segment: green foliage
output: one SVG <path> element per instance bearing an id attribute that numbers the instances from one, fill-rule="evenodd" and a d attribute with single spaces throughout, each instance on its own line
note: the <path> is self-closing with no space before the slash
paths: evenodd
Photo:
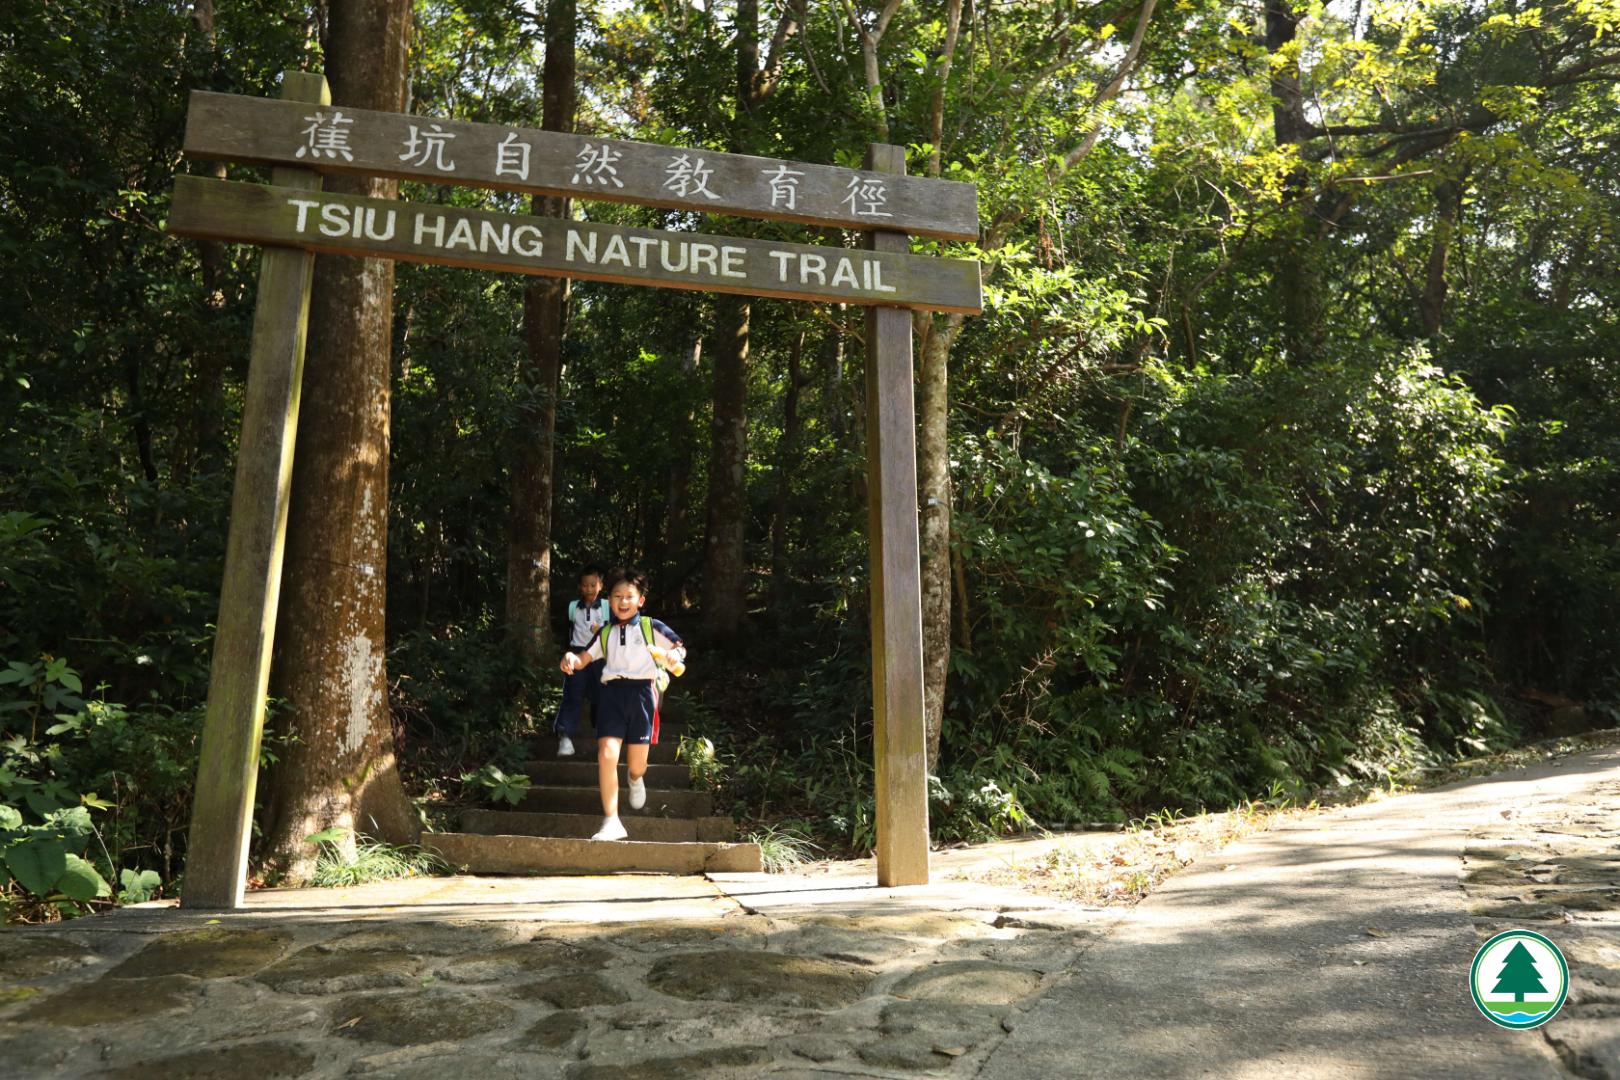
<path id="1" fill-rule="evenodd" d="M 89 912 L 89 902 L 111 896 L 111 888 L 94 865 L 82 856 L 96 834 L 87 806 L 77 806 L 50 811 L 39 824 L 29 825 L 15 807 L 0 804 L 0 896 L 5 908 L 5 921 L 38 917 L 42 908 L 53 909 L 56 914 L 70 916 Z"/>
<path id="2" fill-rule="evenodd" d="M 152 855 L 140 842 L 155 822 L 170 821 L 172 829 L 181 823 L 173 814 L 185 811 L 192 774 L 188 747 L 173 747 L 165 739 L 170 717 L 160 709 L 133 715 L 123 705 L 79 697 L 84 688 L 79 674 L 65 659 L 46 655 L 34 662 L 11 661 L 0 674 L 0 807 L 6 831 L 0 842 L 11 870 L 6 887 L 17 918 L 83 914 L 92 902 L 112 896 L 106 877 L 133 875 L 143 898 L 149 898 L 163 878 L 138 864 Z M 91 810 L 109 815 L 102 829 L 91 823 Z M 98 797 L 97 791 L 113 792 L 113 802 Z"/>
<path id="3" fill-rule="evenodd" d="M 161 885 L 161 878 L 152 870 L 136 870 L 125 868 L 120 873 L 120 887 L 117 900 L 122 904 L 132 904 L 143 903 L 153 899 Z"/>
<path id="4" fill-rule="evenodd" d="M 929 822 L 931 836 L 938 841 L 985 842 L 1023 831 L 1035 825 L 1014 792 L 1002 790 L 996 779 L 967 775 L 956 775 L 948 782 L 934 776 L 929 777 Z"/>
<path id="5" fill-rule="evenodd" d="M 725 768 L 716 755 L 714 743 L 707 737 L 682 734 L 679 740 L 676 757 L 688 764 L 691 784 L 697 790 L 716 791 L 722 784 Z"/>
<path id="6" fill-rule="evenodd" d="M 760 845 L 763 867 L 767 873 L 781 873 L 791 871 L 814 860 L 818 848 L 805 833 L 795 827 L 783 824 L 766 826 L 747 835 L 746 841 Z"/>
<path id="7" fill-rule="evenodd" d="M 508 775 L 492 762 L 473 773 L 464 774 L 461 778 L 462 782 L 477 791 L 481 797 L 479 801 L 498 801 L 513 806 L 520 804 L 532 785 L 527 775 Z"/>
<path id="8" fill-rule="evenodd" d="M 365 836 L 354 836 L 353 856 L 346 849 L 350 831 L 331 827 L 306 837 L 304 842 L 314 844 L 320 849 L 311 883 L 316 887 L 349 887 L 372 882 L 412 877 L 448 874 L 451 869 L 440 858 L 413 845 L 391 845 L 375 841 Z"/>
<path id="9" fill-rule="evenodd" d="M 1197 1 L 1156 11 L 1123 98 L 1097 102 L 1134 27 L 1103 9 L 1017 2 L 973 9 L 944 80 L 946 28 L 929 4 L 900 3 L 880 42 L 876 96 L 844 5 L 809 5 L 751 110 L 737 105 L 732 5 L 582 5 L 580 130 L 849 165 L 875 136 L 909 147 L 909 167 L 977 184 L 985 227 L 981 246 L 915 241 L 915 250 L 982 259 L 988 304 L 948 349 L 950 492 L 953 615 L 942 746 L 930 813 L 939 839 L 978 839 L 1041 823 L 1126 819 L 1149 808 L 1209 808 L 1321 784 L 1378 782 L 1516 738 L 1525 700 L 1568 699 L 1595 716 L 1620 716 L 1620 335 L 1615 251 L 1620 199 L 1612 3 L 1526 9 L 1495 0 L 1356 9 L 1298 8 L 1297 38 L 1271 54 L 1258 9 Z M 17 0 L 0 15 L 0 158 L 0 422 L 0 795 L 35 827 L 91 798 L 105 849 L 63 847 L 133 899 L 180 868 L 221 565 L 257 257 L 252 248 L 173 241 L 161 231 L 191 88 L 272 96 L 281 69 L 320 69 L 323 8 L 219 5 L 211 37 L 184 6 Z M 753 626 L 707 674 L 700 606 L 709 443 L 715 316 L 708 298 L 575 282 L 557 405 L 552 571 L 559 608 L 580 563 L 634 561 L 654 570 L 651 610 L 693 635 L 695 661 L 676 698 L 716 747 L 682 759 L 741 818 L 792 821 L 829 850 L 866 851 L 874 839 L 860 313 L 830 305 L 753 304 L 749 341 L 745 523 Z M 548 390 L 521 376 L 527 280 L 404 264 L 397 269 L 389 479 L 388 670 L 402 769 L 427 805 L 521 797 L 521 743 L 556 712 L 557 675 L 517 663 L 503 629 L 512 460 Z M 476 2 L 420 5 L 412 42 L 412 109 L 421 113 L 531 126 L 540 114 L 536 20 L 520 4 Z M 518 194 L 406 185 L 405 197 L 509 211 L 527 209 Z M 591 220 L 690 230 L 694 215 L 584 202 Z M 721 230 L 835 245 L 847 238 L 793 225 L 726 222 Z M 1283 130 L 1276 72 L 1298 73 L 1304 126 Z"/>

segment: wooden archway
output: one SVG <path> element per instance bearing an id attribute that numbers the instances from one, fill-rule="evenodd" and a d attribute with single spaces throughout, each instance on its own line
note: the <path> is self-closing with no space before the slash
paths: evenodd
<path id="1" fill-rule="evenodd" d="M 976 194 L 969 184 L 905 176 L 902 148 L 873 143 L 860 170 L 496 125 L 333 107 L 322 75 L 289 71 L 279 101 L 201 92 L 191 97 L 185 145 L 189 157 L 273 165 L 270 186 L 178 176 L 167 230 L 177 236 L 263 244 L 260 279 L 182 902 L 192 908 L 236 908 L 242 904 L 282 564 L 314 254 L 322 252 L 687 289 L 866 305 L 868 487 L 878 880 L 885 887 L 928 881 L 928 837 L 911 310 L 981 311 L 978 263 L 908 254 L 910 234 L 969 240 L 977 238 Z M 322 193 L 325 172 L 357 173 L 836 226 L 866 233 L 861 251 L 501 214 Z"/>

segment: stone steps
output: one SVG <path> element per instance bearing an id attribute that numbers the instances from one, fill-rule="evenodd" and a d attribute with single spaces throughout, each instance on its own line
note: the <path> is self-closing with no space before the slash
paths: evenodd
<path id="1" fill-rule="evenodd" d="M 482 809 L 464 811 L 460 822 L 461 832 L 488 835 L 519 835 L 587 839 L 601 827 L 601 813 L 582 814 L 539 813 Z M 632 815 L 622 817 L 631 841 L 720 843 L 734 841 L 736 832 L 735 823 L 729 817 L 666 818 Z"/>
<path id="2" fill-rule="evenodd" d="M 663 723 L 659 743 L 650 748 L 647 805 L 634 811 L 627 804 L 627 769 L 621 763 L 620 816 L 630 836 L 624 841 L 590 841 L 602 824 L 595 736 L 583 733 L 574 739 L 576 755 L 558 759 L 555 735 L 542 736 L 530 743 L 536 756 L 523 767 L 532 785 L 518 809 L 481 808 L 464 811 L 458 832 L 425 835 L 421 844 L 453 864 L 477 873 L 545 874 L 550 873 L 663 872 L 669 873 L 752 872 L 762 869 L 761 853 L 757 844 L 735 842 L 735 825 L 729 818 L 715 817 L 710 794 L 691 790 L 689 768 L 674 758 L 683 724 Z"/>
<path id="3" fill-rule="evenodd" d="M 709 872 L 758 872 L 763 868 L 759 846 L 749 843 L 643 842 L 629 840 L 605 842 L 574 838 L 460 833 L 424 834 L 421 845 L 453 865 L 474 873 L 524 874 L 545 873 L 602 873 L 628 871 L 694 874 Z"/>
<path id="4" fill-rule="evenodd" d="M 524 764 L 523 771 L 534 785 L 553 787 L 589 787 L 594 791 L 598 784 L 598 763 L 593 759 L 572 759 L 532 760 Z M 690 774 L 687 765 L 682 764 L 650 764 L 645 775 L 649 789 L 668 790 L 686 790 L 690 784 Z M 621 762 L 619 769 L 621 788 L 628 782 L 627 767 Z"/>
<path id="5" fill-rule="evenodd" d="M 619 802 L 620 818 L 647 816 L 678 818 L 698 818 L 712 816 L 712 798 L 708 793 L 692 791 L 648 790 L 646 806 L 640 810 L 629 809 L 625 789 L 621 788 Z M 521 805 L 521 809 L 541 813 L 584 814 L 601 814 L 600 798 L 596 787 L 536 786 L 530 788 Z"/>

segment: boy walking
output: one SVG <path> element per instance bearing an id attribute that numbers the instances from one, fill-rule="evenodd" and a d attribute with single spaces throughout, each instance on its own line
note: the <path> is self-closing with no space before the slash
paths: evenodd
<path id="1" fill-rule="evenodd" d="M 685 650 L 681 638 L 663 622 L 640 615 L 646 594 L 646 575 L 638 570 L 622 570 L 614 573 L 609 590 L 610 621 L 584 651 L 564 653 L 560 669 L 570 677 L 583 666 L 594 662 L 602 664 L 595 719 L 597 733 L 599 789 L 605 820 L 592 840 L 626 839 L 627 832 L 618 815 L 618 765 L 622 749 L 629 773 L 628 800 L 632 809 L 640 809 L 646 802 L 645 776 L 650 745 L 656 742 L 658 725 L 658 684 L 664 665 L 674 668 L 684 664 Z"/>
<path id="2" fill-rule="evenodd" d="M 579 599 L 569 603 L 567 610 L 570 654 L 581 653 L 590 647 L 609 620 L 609 605 L 602 593 L 603 586 L 602 571 L 596 567 L 585 567 L 578 577 Z M 597 661 L 565 678 L 562 701 L 553 727 L 558 736 L 558 757 L 568 757 L 576 753 L 572 738 L 577 732 L 583 705 L 588 700 L 595 709 L 602 664 Z"/>

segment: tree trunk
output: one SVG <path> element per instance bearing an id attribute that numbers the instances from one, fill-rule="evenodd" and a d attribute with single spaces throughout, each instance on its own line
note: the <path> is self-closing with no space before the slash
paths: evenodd
<path id="1" fill-rule="evenodd" d="M 845 312 L 843 304 L 830 310 L 835 324 L 828 328 L 823 339 L 823 411 L 826 423 L 836 445 L 841 449 L 846 449 L 846 434 L 849 426 L 846 411 L 848 404 L 844 390 L 845 338 L 843 321 Z"/>
<path id="2" fill-rule="evenodd" d="M 921 374 L 918 391 L 918 494 L 920 502 L 920 542 L 925 724 L 929 763 L 938 762 L 951 643 L 952 571 L 950 547 L 952 498 L 948 440 L 948 371 L 950 351 L 964 321 L 961 316 L 938 317 L 919 312 L 913 323 L 920 338 Z"/>
<path id="3" fill-rule="evenodd" d="M 1419 323 L 1423 337 L 1430 338 L 1439 334 L 1443 326 L 1445 302 L 1448 294 L 1447 270 L 1460 207 L 1460 191 L 1457 182 L 1445 181 L 1436 188 L 1436 213 L 1423 287 L 1417 299 Z"/>
<path id="4" fill-rule="evenodd" d="M 290 882 L 306 881 L 313 870 L 315 851 L 305 837 L 334 826 L 362 834 L 391 842 L 415 841 L 421 828 L 398 775 L 384 664 L 393 265 L 391 261 L 322 256 L 316 259 L 308 349 L 289 515 L 271 693 L 286 702 L 277 725 L 296 736 L 270 776 L 265 855 L 269 868 Z M 408 0 L 333 0 L 328 20 L 328 73 L 334 104 L 388 111 L 403 109 L 411 6 Z M 398 195 L 395 181 L 329 176 L 325 189 L 384 199 Z"/>
<path id="5" fill-rule="evenodd" d="M 570 286 L 566 278 L 537 278 L 526 287 L 523 330 L 526 355 L 519 368 L 521 399 L 512 465 L 505 610 L 508 635 L 520 659 L 533 669 L 546 662 L 552 647 L 550 586 L 555 459 L 556 404 L 560 385 Z M 541 128 L 549 131 L 572 132 L 576 105 L 576 0 L 551 0 L 546 9 Z M 568 198 L 535 197 L 531 212 L 541 217 L 566 218 L 570 211 Z"/>
<path id="6" fill-rule="evenodd" d="M 1306 207 L 1306 218 L 1282 238 L 1276 282 L 1281 291 L 1284 348 L 1295 363 L 1315 359 L 1322 343 L 1322 283 L 1318 261 L 1321 233 L 1308 201 L 1303 198 L 1308 178 L 1303 167 L 1296 167 L 1285 180 L 1286 193 Z M 1273 109 L 1274 139 L 1279 146 L 1299 143 L 1308 138 L 1312 130 L 1305 116 L 1297 55 L 1292 53 L 1302 15 L 1289 0 L 1267 0 L 1265 46 L 1273 58 L 1286 51 L 1289 55 L 1281 61 L 1274 60 L 1270 87 Z"/>
<path id="7" fill-rule="evenodd" d="M 670 597 L 675 608 L 682 606 L 686 580 L 694 568 L 689 561 L 691 534 L 690 492 L 694 450 L 690 434 L 696 416 L 688 410 L 674 461 L 669 470 L 664 503 L 664 528 L 660 537 L 655 538 L 658 556 L 656 562 L 661 571 L 661 581 L 674 590 Z M 689 344 L 682 349 L 679 361 L 684 382 L 695 378 L 702 354 L 702 337 L 694 332 Z"/>
<path id="8" fill-rule="evenodd" d="M 737 296 L 719 296 L 716 300 L 717 345 L 713 366 L 713 414 L 702 606 L 706 625 L 719 641 L 735 638 L 746 611 L 747 568 L 746 559 L 746 390 L 751 311 L 751 302 Z M 755 111 L 765 90 L 761 84 L 758 0 L 738 0 L 736 16 L 735 112 L 727 148 L 736 153 L 747 149 Z"/>
<path id="9" fill-rule="evenodd" d="M 745 475 L 746 455 L 746 397 L 751 303 L 734 295 L 716 297 L 717 344 L 713 364 L 713 408 L 707 530 L 702 601 L 705 624 L 722 641 L 736 636 L 746 611 L 746 530 L 747 504 Z"/>
<path id="10" fill-rule="evenodd" d="M 791 495 L 791 476 L 797 462 L 800 427 L 799 412 L 799 392 L 801 384 L 801 362 L 806 333 L 801 329 L 790 346 L 784 391 L 782 436 L 778 448 L 776 471 L 776 489 L 773 503 L 771 537 L 771 593 L 777 600 L 782 597 L 789 574 L 787 563 L 788 531 Z"/>

